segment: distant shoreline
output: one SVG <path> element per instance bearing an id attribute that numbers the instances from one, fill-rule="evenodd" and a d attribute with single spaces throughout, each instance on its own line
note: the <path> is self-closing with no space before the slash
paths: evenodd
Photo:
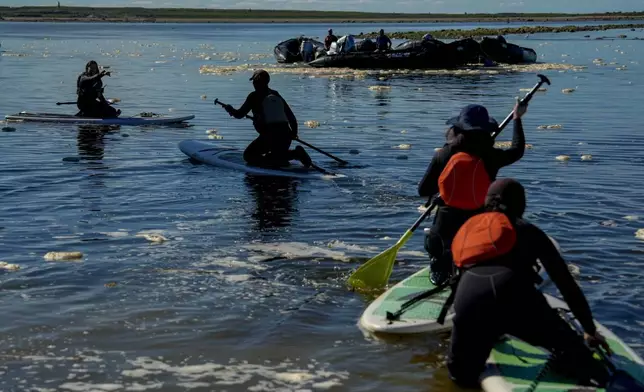
<path id="1" fill-rule="evenodd" d="M 420 24 L 427 23 L 488 23 L 492 22 L 505 23 L 564 22 L 598 22 L 617 21 L 644 20 L 644 16 L 640 17 L 589 17 L 579 16 L 577 17 L 519 17 L 503 18 L 499 17 L 477 18 L 461 18 L 457 17 L 447 18 L 400 18 L 396 19 L 386 18 L 354 18 L 350 19 L 344 18 L 327 18 L 323 19 L 302 17 L 292 18 L 163 18 L 99 18 L 77 17 L 3 17 L 0 21 L 9 22 L 27 22 L 36 23 L 40 22 L 59 23 L 175 23 L 196 23 L 200 24 L 217 23 L 250 23 L 254 24 L 267 23 L 299 23 L 322 24 L 338 24 L 367 23 L 399 24 L 412 23 Z"/>
<path id="2" fill-rule="evenodd" d="M 477 14 L 419 14 L 336 11 L 261 10 L 243 9 L 203 9 L 169 8 L 113 7 L 73 7 L 26 6 L 22 7 L 0 7 L 0 20 L 8 22 L 76 22 L 87 23 L 91 22 L 106 23 L 301 23 L 324 24 L 366 23 L 491 23 L 578 22 L 595 22 L 644 20 L 644 12 L 626 12 L 586 14 L 531 13 Z"/>

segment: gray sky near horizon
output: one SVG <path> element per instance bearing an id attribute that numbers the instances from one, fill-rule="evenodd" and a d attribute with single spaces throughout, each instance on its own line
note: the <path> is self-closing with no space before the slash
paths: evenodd
<path id="1" fill-rule="evenodd" d="M 571 13 L 629 11 L 644 11 L 644 0 L 401 0 L 397 1 L 383 0 L 357 0 L 349 2 L 344 0 L 241 0 L 235 1 L 211 0 L 76 0 L 61 1 L 61 5 L 72 6 L 107 6 L 163 7 L 209 8 L 293 9 L 304 10 L 323 10 L 381 12 L 436 13 L 459 13 L 468 12 L 472 13 L 483 12 L 489 13 L 506 12 L 560 12 Z M 0 6 L 50 5 L 56 5 L 56 1 L 46 0 L 0 0 Z"/>

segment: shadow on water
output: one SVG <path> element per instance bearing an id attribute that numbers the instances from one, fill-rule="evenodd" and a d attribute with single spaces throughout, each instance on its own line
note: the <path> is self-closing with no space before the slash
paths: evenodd
<path id="1" fill-rule="evenodd" d="M 251 215 L 255 224 L 252 231 L 262 233 L 271 232 L 288 227 L 291 223 L 293 213 L 297 210 L 294 205 L 297 201 L 298 195 L 298 180 L 290 177 L 258 176 L 247 174 L 245 177 L 245 183 L 255 202 L 255 207 Z"/>

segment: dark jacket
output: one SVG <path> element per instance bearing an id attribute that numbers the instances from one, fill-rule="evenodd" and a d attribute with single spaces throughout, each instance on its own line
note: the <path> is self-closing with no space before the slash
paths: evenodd
<path id="1" fill-rule="evenodd" d="M 88 101 L 104 100 L 103 95 L 103 90 L 102 75 L 98 73 L 94 75 L 89 75 L 85 73 L 80 74 L 77 80 L 77 88 L 78 100 L 79 102 Z"/>
<path id="2" fill-rule="evenodd" d="M 247 97 L 245 101 L 239 109 L 233 109 L 232 114 L 235 118 L 240 119 L 242 118 L 252 111 L 255 120 L 253 122 L 256 130 L 261 134 L 267 129 L 262 123 L 260 119 L 264 118 L 263 107 L 264 98 L 271 94 L 279 96 L 283 102 L 286 116 L 288 120 L 288 124 L 295 138 L 297 137 L 298 131 L 298 125 L 296 117 L 287 103 L 277 91 L 270 89 L 265 89 L 267 90 L 252 91 Z"/>
<path id="3" fill-rule="evenodd" d="M 455 133 L 453 129 L 449 130 L 446 136 L 447 140 L 446 144 L 438 151 L 434 155 L 425 174 L 418 187 L 419 196 L 432 197 L 439 192 L 438 180 L 445 167 L 452 156 L 459 152 L 466 152 L 481 158 L 484 162 L 486 170 L 491 181 L 495 180 L 500 168 L 507 166 L 519 160 L 523 156 L 525 148 L 525 138 L 521 120 L 514 120 L 512 146 L 506 150 L 494 148 L 494 140 L 486 133 Z M 430 253 L 436 257 L 442 255 L 444 250 L 448 250 L 451 245 L 451 241 L 458 230 L 469 218 L 480 211 L 467 211 L 439 204 L 436 213 L 432 231 L 439 236 L 431 240 L 428 248 L 434 248 Z"/>

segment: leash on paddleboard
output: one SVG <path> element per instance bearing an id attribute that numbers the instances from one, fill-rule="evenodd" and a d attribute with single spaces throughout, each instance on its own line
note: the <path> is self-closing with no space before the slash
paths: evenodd
<path id="1" fill-rule="evenodd" d="M 608 372 L 608 380 L 605 386 L 605 390 L 609 392 L 614 391 L 628 391 L 639 392 L 644 391 L 644 384 L 628 372 L 618 367 L 611 359 L 612 353 L 607 351 L 599 345 L 593 346 L 586 344 L 595 359 L 599 360 L 606 368 Z M 568 309 L 556 308 L 559 314 L 582 339 L 584 339 L 584 329 L 576 318 L 572 315 L 572 311 Z"/>
<path id="2" fill-rule="evenodd" d="M 431 205 L 429 199 L 425 205 L 429 207 L 414 224 L 410 229 L 406 231 L 396 244 L 368 261 L 351 274 L 347 281 L 348 285 L 354 289 L 372 289 L 386 287 L 395 262 L 398 250 L 406 243 L 413 233 L 438 204 L 443 201 L 439 197 L 435 197 L 431 203 Z M 550 85 L 549 79 L 545 76 L 541 74 L 537 74 L 539 81 L 532 89 L 518 104 L 526 104 L 531 100 L 533 96 L 544 83 Z M 492 139 L 496 138 L 511 120 L 514 113 L 514 109 L 503 121 L 499 126 L 498 129 L 491 134 Z M 403 313 L 399 310 L 391 315 L 396 315 L 390 322 L 399 317 Z M 419 301 L 412 298 L 400 307 L 410 303 L 416 303 Z M 421 296 L 425 295 L 425 292 L 418 295 Z M 410 305 L 404 308 L 408 309 Z"/>
<path id="3" fill-rule="evenodd" d="M 350 163 L 337 157 L 336 157 L 331 154 L 324 151 L 296 137 L 294 140 L 323 154 L 333 159 L 343 165 L 346 165 Z M 223 107 L 227 106 L 216 98 L 214 101 L 215 106 L 216 105 L 220 105 Z M 247 115 L 245 117 L 249 119 L 254 120 L 255 119 L 251 116 Z"/>

